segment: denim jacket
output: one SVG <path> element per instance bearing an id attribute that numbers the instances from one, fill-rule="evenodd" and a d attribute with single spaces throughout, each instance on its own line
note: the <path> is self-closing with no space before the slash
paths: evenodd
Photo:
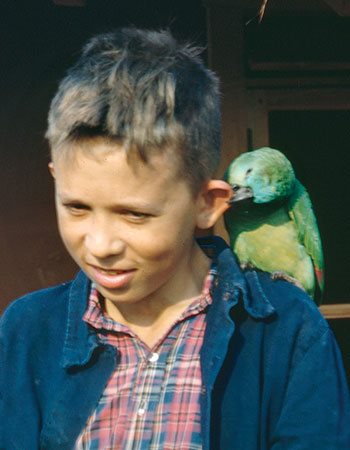
<path id="1" fill-rule="evenodd" d="M 241 272 L 231 251 L 220 238 L 201 239 L 203 249 L 213 253 L 217 261 L 218 274 L 212 290 L 213 302 L 207 313 L 207 325 L 201 356 L 203 386 L 201 400 L 203 450 L 350 450 L 350 410 L 349 393 L 339 351 L 328 325 L 308 296 L 299 289 L 284 281 L 273 281 L 268 274 L 254 271 Z M 82 272 L 74 281 L 27 295 L 11 304 L 1 318 L 0 339 L 1 350 L 0 371 L 0 450 L 68 450 L 74 447 L 75 441 L 97 404 L 106 384 L 118 361 L 115 348 L 100 343 L 94 331 L 82 320 L 91 283 Z"/>

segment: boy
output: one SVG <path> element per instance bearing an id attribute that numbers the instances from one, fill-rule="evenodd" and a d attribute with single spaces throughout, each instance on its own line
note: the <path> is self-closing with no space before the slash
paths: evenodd
<path id="1" fill-rule="evenodd" d="M 310 299 L 301 290 L 283 281 L 272 281 L 269 275 L 252 271 L 242 273 L 226 244 L 218 238 L 194 239 L 195 228 L 209 229 L 227 208 L 232 189 L 223 181 L 211 179 L 219 161 L 220 121 L 217 83 L 215 76 L 203 66 L 194 49 L 179 45 L 169 33 L 125 29 L 90 40 L 79 60 L 61 84 L 51 106 L 47 135 L 52 149 L 51 172 L 55 180 L 57 214 L 60 233 L 68 251 L 82 270 L 73 282 L 24 296 L 9 307 L 1 321 L 1 450 L 68 449 L 153 449 L 211 450 L 350 449 L 349 396 L 339 353 L 329 328 Z"/>

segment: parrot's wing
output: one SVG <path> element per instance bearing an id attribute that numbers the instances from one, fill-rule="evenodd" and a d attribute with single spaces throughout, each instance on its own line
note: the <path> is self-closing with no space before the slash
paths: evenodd
<path id="1" fill-rule="evenodd" d="M 290 198 L 288 206 L 290 216 L 297 226 L 300 241 L 305 247 L 312 259 L 317 280 L 321 293 L 323 292 L 324 284 L 324 262 L 321 239 L 315 215 L 313 211 L 311 200 L 304 186 L 296 179 L 296 183 L 294 192 Z"/>

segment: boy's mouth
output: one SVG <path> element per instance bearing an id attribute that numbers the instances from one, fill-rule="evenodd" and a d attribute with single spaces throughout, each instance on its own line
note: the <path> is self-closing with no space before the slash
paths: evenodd
<path id="1" fill-rule="evenodd" d="M 118 275 L 129 271 L 127 270 L 123 270 L 105 269 L 96 267 L 94 268 L 98 270 L 102 273 L 104 273 L 108 275 Z"/>
<path id="2" fill-rule="evenodd" d="M 93 279 L 96 283 L 103 287 L 111 289 L 116 289 L 124 287 L 131 281 L 137 269 L 129 269 L 125 270 L 119 269 L 107 269 L 95 266 L 90 265 L 91 271 L 91 275 Z"/>

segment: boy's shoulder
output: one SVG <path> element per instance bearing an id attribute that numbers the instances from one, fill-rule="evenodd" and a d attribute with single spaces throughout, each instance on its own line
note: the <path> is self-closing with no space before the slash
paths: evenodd
<path id="1" fill-rule="evenodd" d="M 90 357 L 91 345 L 96 343 L 89 340 L 90 330 L 83 318 L 86 309 L 88 294 L 91 288 L 89 280 L 83 272 L 79 272 L 74 280 L 52 287 L 30 293 L 14 301 L 5 311 L 0 320 L 0 357 L 10 364 L 25 364 L 27 360 L 35 367 L 46 362 L 54 372 L 58 363 L 62 367 L 68 367 L 71 361 L 78 364 Z"/>
<path id="2" fill-rule="evenodd" d="M 283 313 L 287 313 L 293 310 L 303 311 L 307 314 L 315 315 L 319 318 L 321 316 L 318 308 L 315 302 L 305 291 L 289 282 L 282 279 L 274 279 L 270 273 L 256 270 L 254 272 L 260 286 L 264 295 L 276 310 L 276 312 Z"/>
<path id="3" fill-rule="evenodd" d="M 66 316 L 68 307 L 70 294 L 72 286 L 76 281 L 76 279 L 55 286 L 35 291 L 27 294 L 14 300 L 5 310 L 1 318 L 1 327 L 3 330 L 19 328 L 21 331 L 32 329 L 35 325 L 39 327 L 46 323 L 56 320 L 59 320 L 61 316 Z"/>
<path id="4" fill-rule="evenodd" d="M 284 331 L 285 335 L 289 334 L 295 336 L 302 337 L 311 344 L 315 340 L 330 332 L 330 326 L 319 310 L 315 302 L 308 294 L 298 287 L 287 281 L 273 279 L 268 272 L 254 271 L 243 272 L 250 288 L 250 292 L 255 302 L 269 303 L 272 312 L 266 321 L 271 324 L 273 328 L 278 328 Z M 251 282 L 253 278 L 256 282 Z"/>
<path id="5" fill-rule="evenodd" d="M 268 323 L 281 323 L 296 327 L 305 324 L 317 324 L 317 329 L 324 331 L 330 327 L 320 313 L 316 304 L 305 291 L 289 282 L 282 279 L 273 279 L 270 273 L 254 269 L 242 270 L 235 255 L 224 240 L 216 235 L 197 240 L 203 249 L 210 257 L 210 251 L 214 256 L 218 272 L 223 285 L 222 294 L 234 292 L 235 288 L 240 288 L 242 304 L 247 313 L 256 321 L 260 321 Z M 237 299 L 233 304 L 237 303 Z"/>

